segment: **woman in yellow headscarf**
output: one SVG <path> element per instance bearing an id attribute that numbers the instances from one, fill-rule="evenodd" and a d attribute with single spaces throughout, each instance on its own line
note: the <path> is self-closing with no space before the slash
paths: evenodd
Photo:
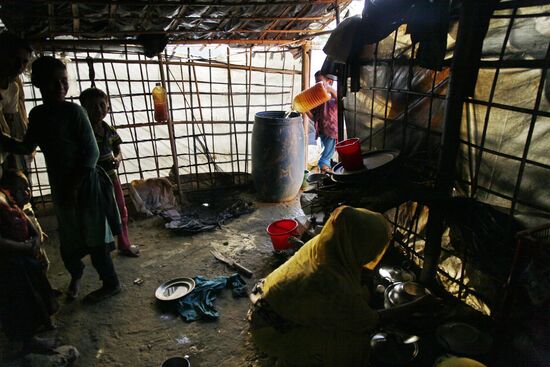
<path id="1" fill-rule="evenodd" d="M 256 345 L 267 354 L 280 360 L 286 365 L 305 366 L 368 366 L 370 333 L 379 325 L 405 316 L 427 303 L 425 297 L 406 305 L 388 310 L 376 311 L 369 307 L 369 291 L 361 283 L 361 271 L 364 266 L 372 270 L 378 263 L 388 247 L 390 236 L 389 224 L 381 214 L 362 209 L 343 206 L 334 211 L 319 235 L 310 240 L 293 256 L 256 286 L 251 295 L 253 305 L 249 315 L 252 337 Z"/>

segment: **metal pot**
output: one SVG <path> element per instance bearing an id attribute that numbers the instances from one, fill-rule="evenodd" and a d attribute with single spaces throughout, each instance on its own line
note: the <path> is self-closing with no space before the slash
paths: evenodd
<path id="1" fill-rule="evenodd" d="M 383 266 L 378 269 L 378 274 L 376 278 L 376 288 L 378 292 L 382 293 L 390 285 L 397 282 L 407 282 L 416 280 L 416 275 L 412 272 L 399 267 Z"/>
<path id="2" fill-rule="evenodd" d="M 424 296 L 425 295 L 430 293 L 425 287 L 418 283 L 414 282 L 398 282 L 394 283 L 387 287 L 384 293 L 384 307 L 387 309 L 404 304 L 408 303 Z"/>

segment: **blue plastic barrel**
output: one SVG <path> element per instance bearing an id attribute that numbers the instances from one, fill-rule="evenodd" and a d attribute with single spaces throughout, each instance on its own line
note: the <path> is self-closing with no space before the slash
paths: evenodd
<path id="1" fill-rule="evenodd" d="M 269 202 L 282 202 L 294 199 L 297 195 L 302 183 L 305 164 L 303 122 L 300 114 L 293 112 L 285 119 L 285 111 L 266 111 L 256 113 L 252 136 L 252 176 L 259 200 Z"/>

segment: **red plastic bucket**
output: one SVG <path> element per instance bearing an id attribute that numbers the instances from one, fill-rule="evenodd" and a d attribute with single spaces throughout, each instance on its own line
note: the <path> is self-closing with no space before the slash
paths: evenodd
<path id="1" fill-rule="evenodd" d="M 337 151 L 343 166 L 346 171 L 354 171 L 359 170 L 364 168 L 362 155 L 361 154 L 361 147 L 359 138 L 352 138 L 340 142 L 336 144 L 336 151 Z"/>
<path id="2" fill-rule="evenodd" d="M 288 238 L 292 236 L 297 234 L 298 222 L 293 219 L 284 219 L 273 222 L 266 229 L 267 233 L 270 235 L 273 246 L 276 251 L 285 250 L 293 247 L 293 245 L 288 242 Z"/>

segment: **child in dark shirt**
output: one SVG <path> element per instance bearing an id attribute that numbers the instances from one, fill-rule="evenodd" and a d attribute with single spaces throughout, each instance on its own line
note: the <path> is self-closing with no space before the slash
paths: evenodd
<path id="1" fill-rule="evenodd" d="M 122 159 L 120 145 L 122 141 L 116 130 L 104 121 L 109 109 L 109 102 L 108 97 L 102 90 L 95 88 L 90 88 L 83 91 L 79 98 L 81 104 L 87 112 L 95 135 L 99 150 L 100 156 L 97 164 L 105 170 L 111 179 L 114 189 L 118 208 L 120 213 L 122 224 L 121 233 L 117 239 L 118 250 L 121 255 L 131 257 L 139 257 L 139 247 L 131 244 L 128 235 L 128 214 L 121 185 L 116 171 Z"/>

